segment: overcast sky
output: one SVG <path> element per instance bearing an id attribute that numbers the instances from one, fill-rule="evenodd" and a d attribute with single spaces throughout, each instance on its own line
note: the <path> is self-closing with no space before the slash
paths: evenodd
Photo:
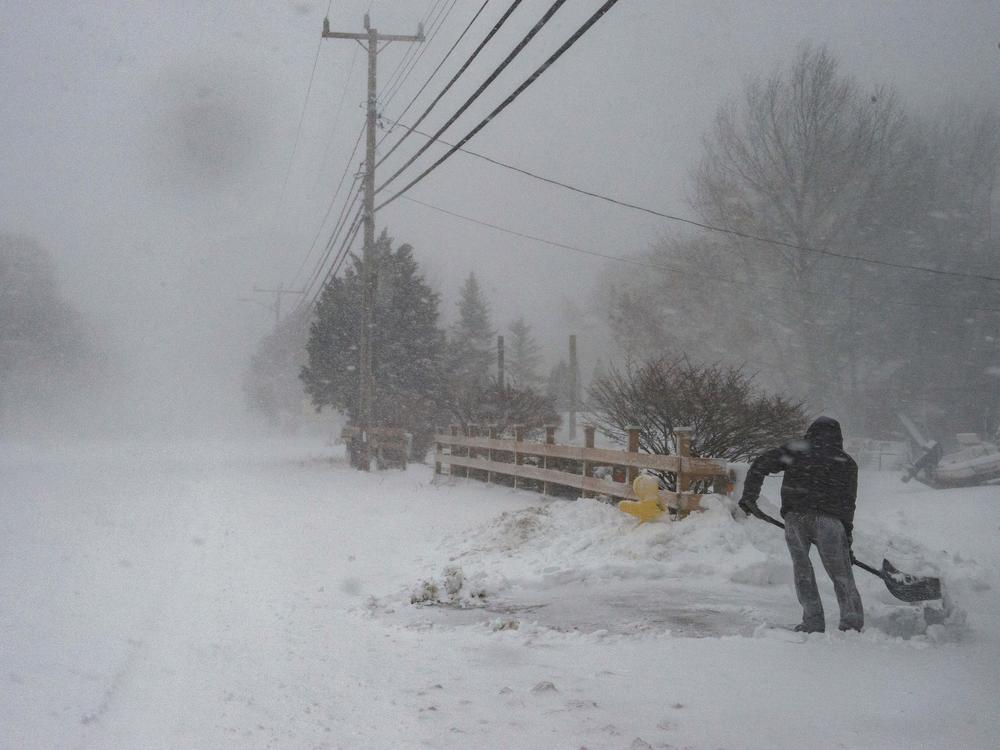
<path id="1" fill-rule="evenodd" d="M 301 284 L 317 256 L 306 257 L 363 120 L 364 54 L 354 42 L 319 39 L 326 1 L 198 0 L 35 2 L 0 1 L 0 230 L 33 235 L 53 253 L 64 293 L 97 327 L 137 388 L 123 397 L 152 418 L 193 410 L 224 415 L 242 408 L 239 381 L 248 354 L 273 320 L 261 306 L 238 301 L 254 287 Z M 910 108 L 939 105 L 950 99 L 997 99 L 1000 94 L 1000 5 L 994 0 L 843 2 L 772 2 L 623 0 L 562 59 L 471 143 L 469 148 L 567 182 L 682 215 L 691 213 L 684 200 L 688 173 L 698 158 L 701 136 L 722 100 L 737 92 L 745 76 L 786 64 L 800 43 L 826 44 L 864 85 L 892 84 Z M 598 344 L 567 311 L 588 309 L 604 262 L 498 233 L 399 200 L 377 220 L 398 240 L 413 243 L 430 281 L 445 293 L 450 317 L 455 289 L 472 269 L 482 279 L 500 327 L 522 313 L 545 340 L 560 340 L 575 328 L 590 361 Z M 412 191 L 412 197 L 513 229 L 617 256 L 640 250 L 677 227 L 541 184 L 459 154 Z M 458 138 L 512 90 L 601 4 L 600 0 L 572 0 L 447 136 Z M 332 27 L 357 32 L 370 5 L 373 25 L 385 33 L 413 33 L 435 0 L 333 0 Z M 442 123 L 550 4 L 550 0 L 525 0 L 505 29 L 428 120 L 427 128 Z M 384 115 L 397 116 L 481 5 L 482 0 L 459 0 Z M 407 118 L 410 122 L 510 3 L 494 0 Z M 378 58 L 386 82 L 407 48 L 396 43 Z M 320 53 L 297 148 L 290 163 L 317 48 Z M 398 165 L 423 139 L 415 135 L 385 166 Z"/>

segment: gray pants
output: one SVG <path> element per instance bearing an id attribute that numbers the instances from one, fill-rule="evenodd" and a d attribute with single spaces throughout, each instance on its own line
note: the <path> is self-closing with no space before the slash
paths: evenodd
<path id="1" fill-rule="evenodd" d="M 853 576 L 849 545 L 845 528 L 840 520 L 819 513 L 794 511 L 785 516 L 785 536 L 793 564 L 795 586 L 798 599 L 803 608 L 802 626 L 808 630 L 821 631 L 825 629 L 825 619 L 822 605 L 809 555 L 811 545 L 815 544 L 818 549 L 823 566 L 833 582 L 840 610 L 840 629 L 860 629 L 863 625 L 863 612 L 862 603 Z"/>

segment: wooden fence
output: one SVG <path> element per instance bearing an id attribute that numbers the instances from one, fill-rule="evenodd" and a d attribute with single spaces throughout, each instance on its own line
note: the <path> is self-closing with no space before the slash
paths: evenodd
<path id="1" fill-rule="evenodd" d="M 676 491 L 660 490 L 660 501 L 682 515 L 698 508 L 702 495 L 688 491 L 692 483 L 700 481 L 711 484 L 714 492 L 729 493 L 731 479 L 724 460 L 690 457 L 690 429 L 677 429 L 679 456 L 639 453 L 639 428 L 628 429 L 628 449 L 624 451 L 594 447 L 595 427 L 585 426 L 585 447 L 555 444 L 555 427 L 546 428 L 546 443 L 524 442 L 524 428 L 515 427 L 514 439 L 499 438 L 497 429 L 471 427 L 463 432 L 453 426 L 450 434 L 436 434 L 435 473 L 455 476 L 481 479 L 492 483 L 502 476 L 511 479 L 513 486 L 552 494 L 553 485 L 580 491 L 584 497 L 602 495 L 617 499 L 639 500 L 632 489 L 632 481 L 643 469 L 673 473 L 677 476 Z M 625 481 L 614 481 L 594 475 L 603 467 L 609 467 Z"/>

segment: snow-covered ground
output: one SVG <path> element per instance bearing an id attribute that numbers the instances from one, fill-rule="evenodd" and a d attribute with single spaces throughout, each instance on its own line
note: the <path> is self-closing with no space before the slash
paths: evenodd
<path id="1" fill-rule="evenodd" d="M 780 531 L 755 520 L 734 520 L 721 498 L 687 521 L 643 525 L 596 501 L 565 502 L 466 481 L 435 483 L 427 466 L 366 476 L 352 471 L 321 444 L 290 443 L 164 445 L 0 446 L 0 685 L 0 747 L 5 748 L 643 748 L 995 748 L 1000 738 L 1000 543 L 1000 487 L 936 492 L 883 473 L 862 475 L 855 548 L 858 557 L 878 565 L 884 555 L 906 571 L 941 574 L 954 608 L 949 622 L 929 626 L 921 608 L 894 601 L 877 578 L 857 571 L 869 625 L 863 634 L 838 634 L 832 590 L 820 572 L 831 633 L 806 637 L 765 626 L 796 621 L 798 611 Z M 778 483 L 769 481 L 763 494 L 776 499 Z"/>

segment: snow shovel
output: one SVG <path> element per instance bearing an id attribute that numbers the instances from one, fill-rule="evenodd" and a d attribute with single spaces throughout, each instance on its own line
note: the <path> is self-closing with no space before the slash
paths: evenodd
<path id="1" fill-rule="evenodd" d="M 942 592 L 940 579 L 932 577 L 921 577 L 901 572 L 887 560 L 883 559 L 881 571 L 854 558 L 852 550 L 850 559 L 854 565 L 882 579 L 891 594 L 902 601 L 911 602 L 917 602 L 942 598 Z M 762 520 L 784 529 L 785 524 L 758 509 L 755 515 Z"/>

